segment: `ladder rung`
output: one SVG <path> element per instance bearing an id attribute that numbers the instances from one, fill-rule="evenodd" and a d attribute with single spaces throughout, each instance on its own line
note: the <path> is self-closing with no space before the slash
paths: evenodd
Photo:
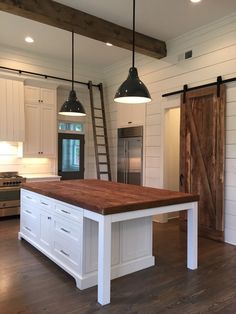
<path id="1" fill-rule="evenodd" d="M 96 128 L 104 128 L 104 126 L 97 126 L 95 125 Z"/>
<path id="2" fill-rule="evenodd" d="M 100 172 L 100 174 L 108 174 L 108 172 Z"/>
<path id="3" fill-rule="evenodd" d="M 96 135 L 96 137 L 105 137 L 105 135 Z"/>
<path id="4" fill-rule="evenodd" d="M 97 144 L 97 146 L 105 147 L 107 145 L 105 144 Z"/>
<path id="5" fill-rule="evenodd" d="M 93 118 L 98 119 L 103 119 L 103 117 L 98 117 L 96 116 Z"/>
<path id="6" fill-rule="evenodd" d="M 104 110 L 102 108 L 94 107 L 95 110 L 102 110 L 100 111 Z"/>
<path id="7" fill-rule="evenodd" d="M 98 155 L 105 156 L 108 154 L 106 153 L 98 153 Z"/>
<path id="8" fill-rule="evenodd" d="M 107 165 L 109 163 L 105 162 L 99 162 L 100 165 Z"/>

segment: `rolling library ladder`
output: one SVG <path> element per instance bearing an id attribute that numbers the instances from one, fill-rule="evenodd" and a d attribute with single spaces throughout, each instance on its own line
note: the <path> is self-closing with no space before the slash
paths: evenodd
<path id="1" fill-rule="evenodd" d="M 106 124 L 105 109 L 104 101 L 103 86 L 101 82 L 98 86 L 100 94 L 100 102 L 95 104 L 94 105 L 93 85 L 91 81 L 89 81 L 88 85 L 90 97 L 92 123 L 94 140 L 95 150 L 95 158 L 96 162 L 97 178 L 111 181 L 111 170 L 108 143 L 107 128 Z"/>

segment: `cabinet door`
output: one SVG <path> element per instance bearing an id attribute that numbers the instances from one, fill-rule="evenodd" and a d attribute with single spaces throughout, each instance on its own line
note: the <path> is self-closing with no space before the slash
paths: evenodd
<path id="1" fill-rule="evenodd" d="M 42 151 L 41 157 L 56 157 L 56 110 L 55 105 L 45 105 L 43 102 L 41 105 L 41 153 Z"/>
<path id="2" fill-rule="evenodd" d="M 13 106 L 13 136 L 12 141 L 14 141 L 21 142 L 25 140 L 25 123 L 24 102 L 24 89 L 23 82 L 13 81 L 12 87 L 13 91 L 12 96 L 12 101 L 11 106 Z"/>
<path id="3" fill-rule="evenodd" d="M 42 210 L 40 210 L 39 217 L 40 221 L 39 226 L 40 224 L 39 235 L 39 244 L 42 248 L 48 252 L 52 251 L 51 250 L 52 240 L 52 222 L 53 224 L 52 216 L 49 212 Z"/>
<path id="4" fill-rule="evenodd" d="M 1 110 L 0 121 L 0 140 L 5 141 L 24 141 L 24 109 L 23 94 L 24 96 L 23 83 L 21 82 L 12 80 L 0 79 L 0 106 Z"/>
<path id="5" fill-rule="evenodd" d="M 25 103 L 28 104 L 37 104 L 41 102 L 41 92 L 40 88 L 36 87 L 29 86 L 25 86 Z"/>
<path id="6" fill-rule="evenodd" d="M 35 203 L 33 208 L 29 203 L 28 204 L 25 197 L 23 202 L 23 199 L 21 202 L 21 210 L 20 221 L 21 221 L 20 225 L 20 229 L 21 233 L 22 233 L 35 242 L 39 241 L 38 240 L 39 228 L 38 209 L 36 203 Z M 22 196 L 24 196 L 25 195 L 23 193 Z"/>
<path id="7" fill-rule="evenodd" d="M 33 104 L 26 104 L 25 107 L 25 133 L 24 152 L 24 156 L 33 156 L 31 157 L 41 156 L 40 151 L 41 153 L 40 146 L 40 106 L 38 103 L 37 105 Z"/>
<path id="8" fill-rule="evenodd" d="M 44 104 L 50 105 L 54 105 L 56 101 L 55 100 L 56 91 L 55 90 L 42 88 L 41 91 L 41 102 Z"/>

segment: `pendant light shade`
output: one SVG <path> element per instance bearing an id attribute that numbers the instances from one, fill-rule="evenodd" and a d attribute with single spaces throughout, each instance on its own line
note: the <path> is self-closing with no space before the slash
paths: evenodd
<path id="1" fill-rule="evenodd" d="M 74 89 L 74 32 L 72 32 L 72 90 L 71 90 L 68 98 L 62 106 L 60 110 L 59 114 L 69 116 L 85 116 L 86 114 L 83 106 L 79 100 L 77 98 L 76 93 Z"/>
<path id="2" fill-rule="evenodd" d="M 69 96 L 68 100 L 66 100 L 62 106 L 60 112 L 58 113 L 62 115 L 73 116 L 85 116 L 86 114 L 84 109 L 83 106 L 80 101 L 77 100 L 76 92 L 73 90 L 71 90 Z"/>
<path id="3" fill-rule="evenodd" d="M 127 79 L 122 84 L 117 91 L 115 95 L 114 101 L 121 103 L 146 103 L 151 101 L 151 97 L 149 92 L 147 88 L 144 84 L 139 78 L 138 75 L 137 68 L 133 67 L 129 68 L 129 73 Z"/>
<path id="4" fill-rule="evenodd" d="M 135 64 L 135 0 L 133 0 L 133 39 L 132 60 L 132 66 L 129 70 L 129 73 L 127 78 L 121 85 L 117 91 L 115 95 L 114 100 L 115 102 L 124 103 L 146 103 L 151 101 L 151 97 L 149 92 L 147 88 L 143 82 L 139 79 L 137 69 L 134 64 Z"/>

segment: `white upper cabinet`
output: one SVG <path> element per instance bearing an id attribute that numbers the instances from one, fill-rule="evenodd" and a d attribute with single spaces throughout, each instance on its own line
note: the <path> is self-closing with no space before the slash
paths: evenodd
<path id="1" fill-rule="evenodd" d="M 0 141 L 13 141 L 20 142 L 24 141 L 25 130 L 24 111 L 24 89 L 23 82 L 12 80 L 0 78 Z"/>
<path id="2" fill-rule="evenodd" d="M 26 129 L 26 133 L 23 153 L 25 157 L 44 157 L 55 158 L 57 150 L 56 149 L 57 130 L 56 123 L 57 116 L 56 111 L 56 90 L 52 89 L 48 89 L 29 86 L 25 86 L 25 111 Z"/>

